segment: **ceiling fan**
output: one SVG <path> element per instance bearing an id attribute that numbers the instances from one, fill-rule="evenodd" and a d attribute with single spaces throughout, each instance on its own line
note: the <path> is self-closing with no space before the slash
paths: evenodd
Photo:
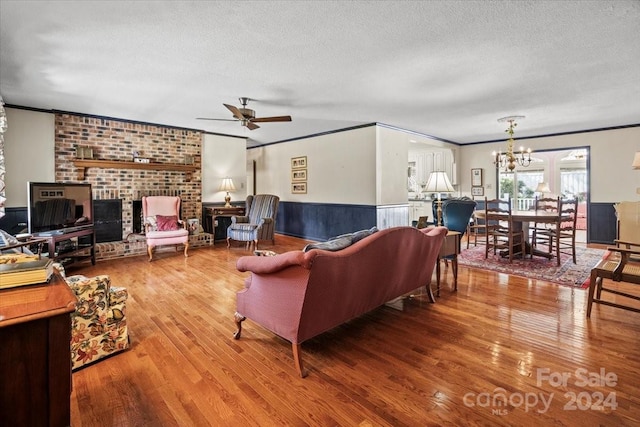
<path id="1" fill-rule="evenodd" d="M 260 127 L 254 123 L 277 122 L 288 122 L 292 120 L 290 116 L 255 117 L 255 111 L 251 109 L 247 108 L 247 104 L 251 99 L 247 97 L 238 98 L 243 107 L 239 108 L 228 104 L 222 104 L 233 113 L 234 119 L 199 118 L 196 119 L 203 120 L 228 121 L 240 121 L 241 125 L 246 127 L 252 131 Z"/>

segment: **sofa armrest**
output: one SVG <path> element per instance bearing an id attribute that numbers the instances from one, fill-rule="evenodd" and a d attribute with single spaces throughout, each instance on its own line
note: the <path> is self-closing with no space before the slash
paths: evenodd
<path id="1" fill-rule="evenodd" d="M 301 251 L 291 251 L 271 257 L 249 256 L 244 256 L 238 259 L 236 266 L 237 270 L 243 272 L 247 271 L 259 274 L 264 274 L 275 273 L 292 266 L 300 266 L 306 269 L 310 269 L 312 261 L 316 254 L 311 252 L 305 253 Z"/>

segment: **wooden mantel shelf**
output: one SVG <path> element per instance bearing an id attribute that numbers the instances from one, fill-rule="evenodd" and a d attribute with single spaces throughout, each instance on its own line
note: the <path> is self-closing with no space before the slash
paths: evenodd
<path id="1" fill-rule="evenodd" d="M 78 170 L 78 180 L 85 180 L 85 169 L 92 167 L 103 168 L 126 169 L 164 170 L 175 171 L 182 171 L 187 173 L 187 180 L 190 180 L 192 172 L 196 171 L 197 167 L 195 165 L 191 165 L 167 163 L 141 163 L 130 161 L 102 160 L 95 160 L 80 159 L 72 161 Z"/>

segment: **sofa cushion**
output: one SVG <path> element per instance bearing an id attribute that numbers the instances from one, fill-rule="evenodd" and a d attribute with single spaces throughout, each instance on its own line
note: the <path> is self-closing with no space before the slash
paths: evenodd
<path id="1" fill-rule="evenodd" d="M 306 245 L 303 249 L 303 253 L 313 249 L 318 249 L 330 251 L 337 251 L 347 247 L 378 231 L 377 227 L 374 226 L 370 229 L 361 230 L 351 233 L 345 234 L 332 238 L 325 242 L 314 243 Z"/>

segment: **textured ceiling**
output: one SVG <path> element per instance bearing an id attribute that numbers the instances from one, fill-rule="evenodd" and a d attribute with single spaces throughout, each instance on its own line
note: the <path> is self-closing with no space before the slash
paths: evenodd
<path id="1" fill-rule="evenodd" d="M 64 1 L 32 2 L 0 0 L 0 93 L 9 105 L 85 113 L 248 137 L 249 146 L 376 122 L 463 144 L 504 138 L 505 125 L 496 119 L 509 115 L 526 115 L 517 127 L 516 138 L 640 123 L 640 1 L 347 1 L 261 1 L 185 2 Z M 233 118 L 223 103 L 238 105 L 241 95 L 255 99 L 250 105 L 258 117 L 291 114 L 292 123 L 262 123 L 260 129 L 249 131 L 237 122 L 200 121 L 197 117 Z"/>

